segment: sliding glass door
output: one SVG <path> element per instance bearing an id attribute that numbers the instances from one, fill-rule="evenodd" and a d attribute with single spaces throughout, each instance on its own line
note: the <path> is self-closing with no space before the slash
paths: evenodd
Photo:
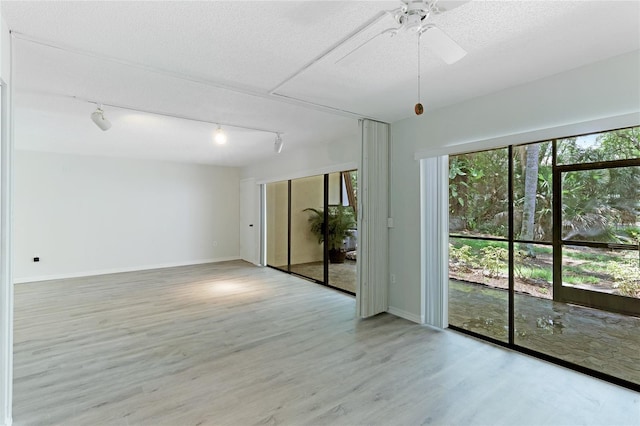
<path id="1" fill-rule="evenodd" d="M 313 176 L 266 184 L 267 265 L 346 292 L 354 294 L 356 289 L 357 235 L 356 213 L 357 209 L 357 170 Z"/>
<path id="2" fill-rule="evenodd" d="M 640 183 L 640 127 L 552 140 L 449 157 L 449 221 L 450 225 L 449 266 L 449 322 L 451 327 L 525 352 L 540 356 L 635 389 L 640 389 L 640 331 Z"/>

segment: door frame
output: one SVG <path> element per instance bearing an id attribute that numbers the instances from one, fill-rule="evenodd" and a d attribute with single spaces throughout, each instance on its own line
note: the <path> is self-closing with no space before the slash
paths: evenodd
<path id="1" fill-rule="evenodd" d="M 554 139 L 553 148 L 553 163 L 552 167 L 553 199 L 552 205 L 553 213 L 553 290 L 554 300 L 563 303 L 573 303 L 597 309 L 631 315 L 640 316 L 640 299 L 605 293 L 582 288 L 564 286 L 562 282 L 562 248 L 567 245 L 605 249 L 627 250 L 640 251 L 640 245 L 566 240 L 562 238 L 562 174 L 568 172 L 598 170 L 640 166 L 640 158 L 587 163 L 556 165 L 556 143 Z"/>

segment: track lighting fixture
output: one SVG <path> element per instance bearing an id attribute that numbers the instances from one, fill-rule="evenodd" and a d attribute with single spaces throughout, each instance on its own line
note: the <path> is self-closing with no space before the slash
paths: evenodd
<path id="1" fill-rule="evenodd" d="M 274 147 L 274 151 L 279 154 L 282 151 L 283 147 L 283 141 L 281 136 L 279 132 L 278 134 L 277 132 Z"/>
<path id="2" fill-rule="evenodd" d="M 102 130 L 105 131 L 111 128 L 111 123 L 104 116 L 104 112 L 101 107 L 103 106 L 101 105 L 97 105 L 97 109 L 91 114 L 91 118 L 94 123 Z"/>
<path id="3" fill-rule="evenodd" d="M 220 145 L 225 144 L 227 141 L 227 136 L 223 129 L 222 129 L 220 125 L 219 125 L 214 133 L 214 137 L 213 137 L 215 142 Z"/>
<path id="4" fill-rule="evenodd" d="M 175 114 L 149 110 L 128 106 L 112 104 L 104 104 L 111 108 L 123 109 L 142 113 L 174 118 L 203 123 L 213 124 L 217 126 L 216 130 L 213 133 L 212 138 L 215 143 L 222 145 L 227 142 L 227 133 L 222 129 L 222 125 L 218 122 L 211 121 Z M 91 115 L 92 120 L 101 130 L 105 131 L 111 128 L 111 122 L 104 117 L 103 104 L 95 100 L 82 98 L 76 96 L 60 95 L 56 95 L 61 97 L 74 99 L 96 105 L 96 109 Z M 227 127 L 243 129 L 260 132 L 275 134 L 274 152 L 280 154 L 283 148 L 282 132 L 269 129 L 230 123 L 223 123 Z"/>

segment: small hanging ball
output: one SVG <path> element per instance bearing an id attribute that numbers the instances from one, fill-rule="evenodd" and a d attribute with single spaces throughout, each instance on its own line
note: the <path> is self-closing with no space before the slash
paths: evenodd
<path id="1" fill-rule="evenodd" d="M 414 108 L 416 115 L 420 115 L 423 114 L 424 110 L 423 106 L 421 103 L 417 103 Z"/>

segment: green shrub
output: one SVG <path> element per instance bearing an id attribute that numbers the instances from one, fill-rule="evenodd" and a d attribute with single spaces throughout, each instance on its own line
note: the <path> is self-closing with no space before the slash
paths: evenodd
<path id="1" fill-rule="evenodd" d="M 640 298 L 640 269 L 639 260 L 632 254 L 621 257 L 618 261 L 609 261 L 607 264 L 607 272 L 614 278 L 614 286 L 621 295 L 632 297 Z"/>
<path id="2" fill-rule="evenodd" d="M 526 253 L 520 250 L 516 250 L 514 254 L 514 273 L 515 277 L 522 279 L 526 279 L 530 278 L 533 268 L 530 267 Z"/>
<path id="3" fill-rule="evenodd" d="M 472 268 L 478 267 L 471 250 L 473 249 L 467 245 L 463 245 L 460 247 L 456 247 L 449 243 L 449 258 L 453 263 L 452 268 L 460 270 L 466 272 L 470 272 Z"/>
<path id="4" fill-rule="evenodd" d="M 480 264 L 487 273 L 489 277 L 499 277 L 501 269 L 505 267 L 505 262 L 508 258 L 508 250 L 501 247 L 488 246 L 481 249 L 483 255 L 480 259 Z"/>

